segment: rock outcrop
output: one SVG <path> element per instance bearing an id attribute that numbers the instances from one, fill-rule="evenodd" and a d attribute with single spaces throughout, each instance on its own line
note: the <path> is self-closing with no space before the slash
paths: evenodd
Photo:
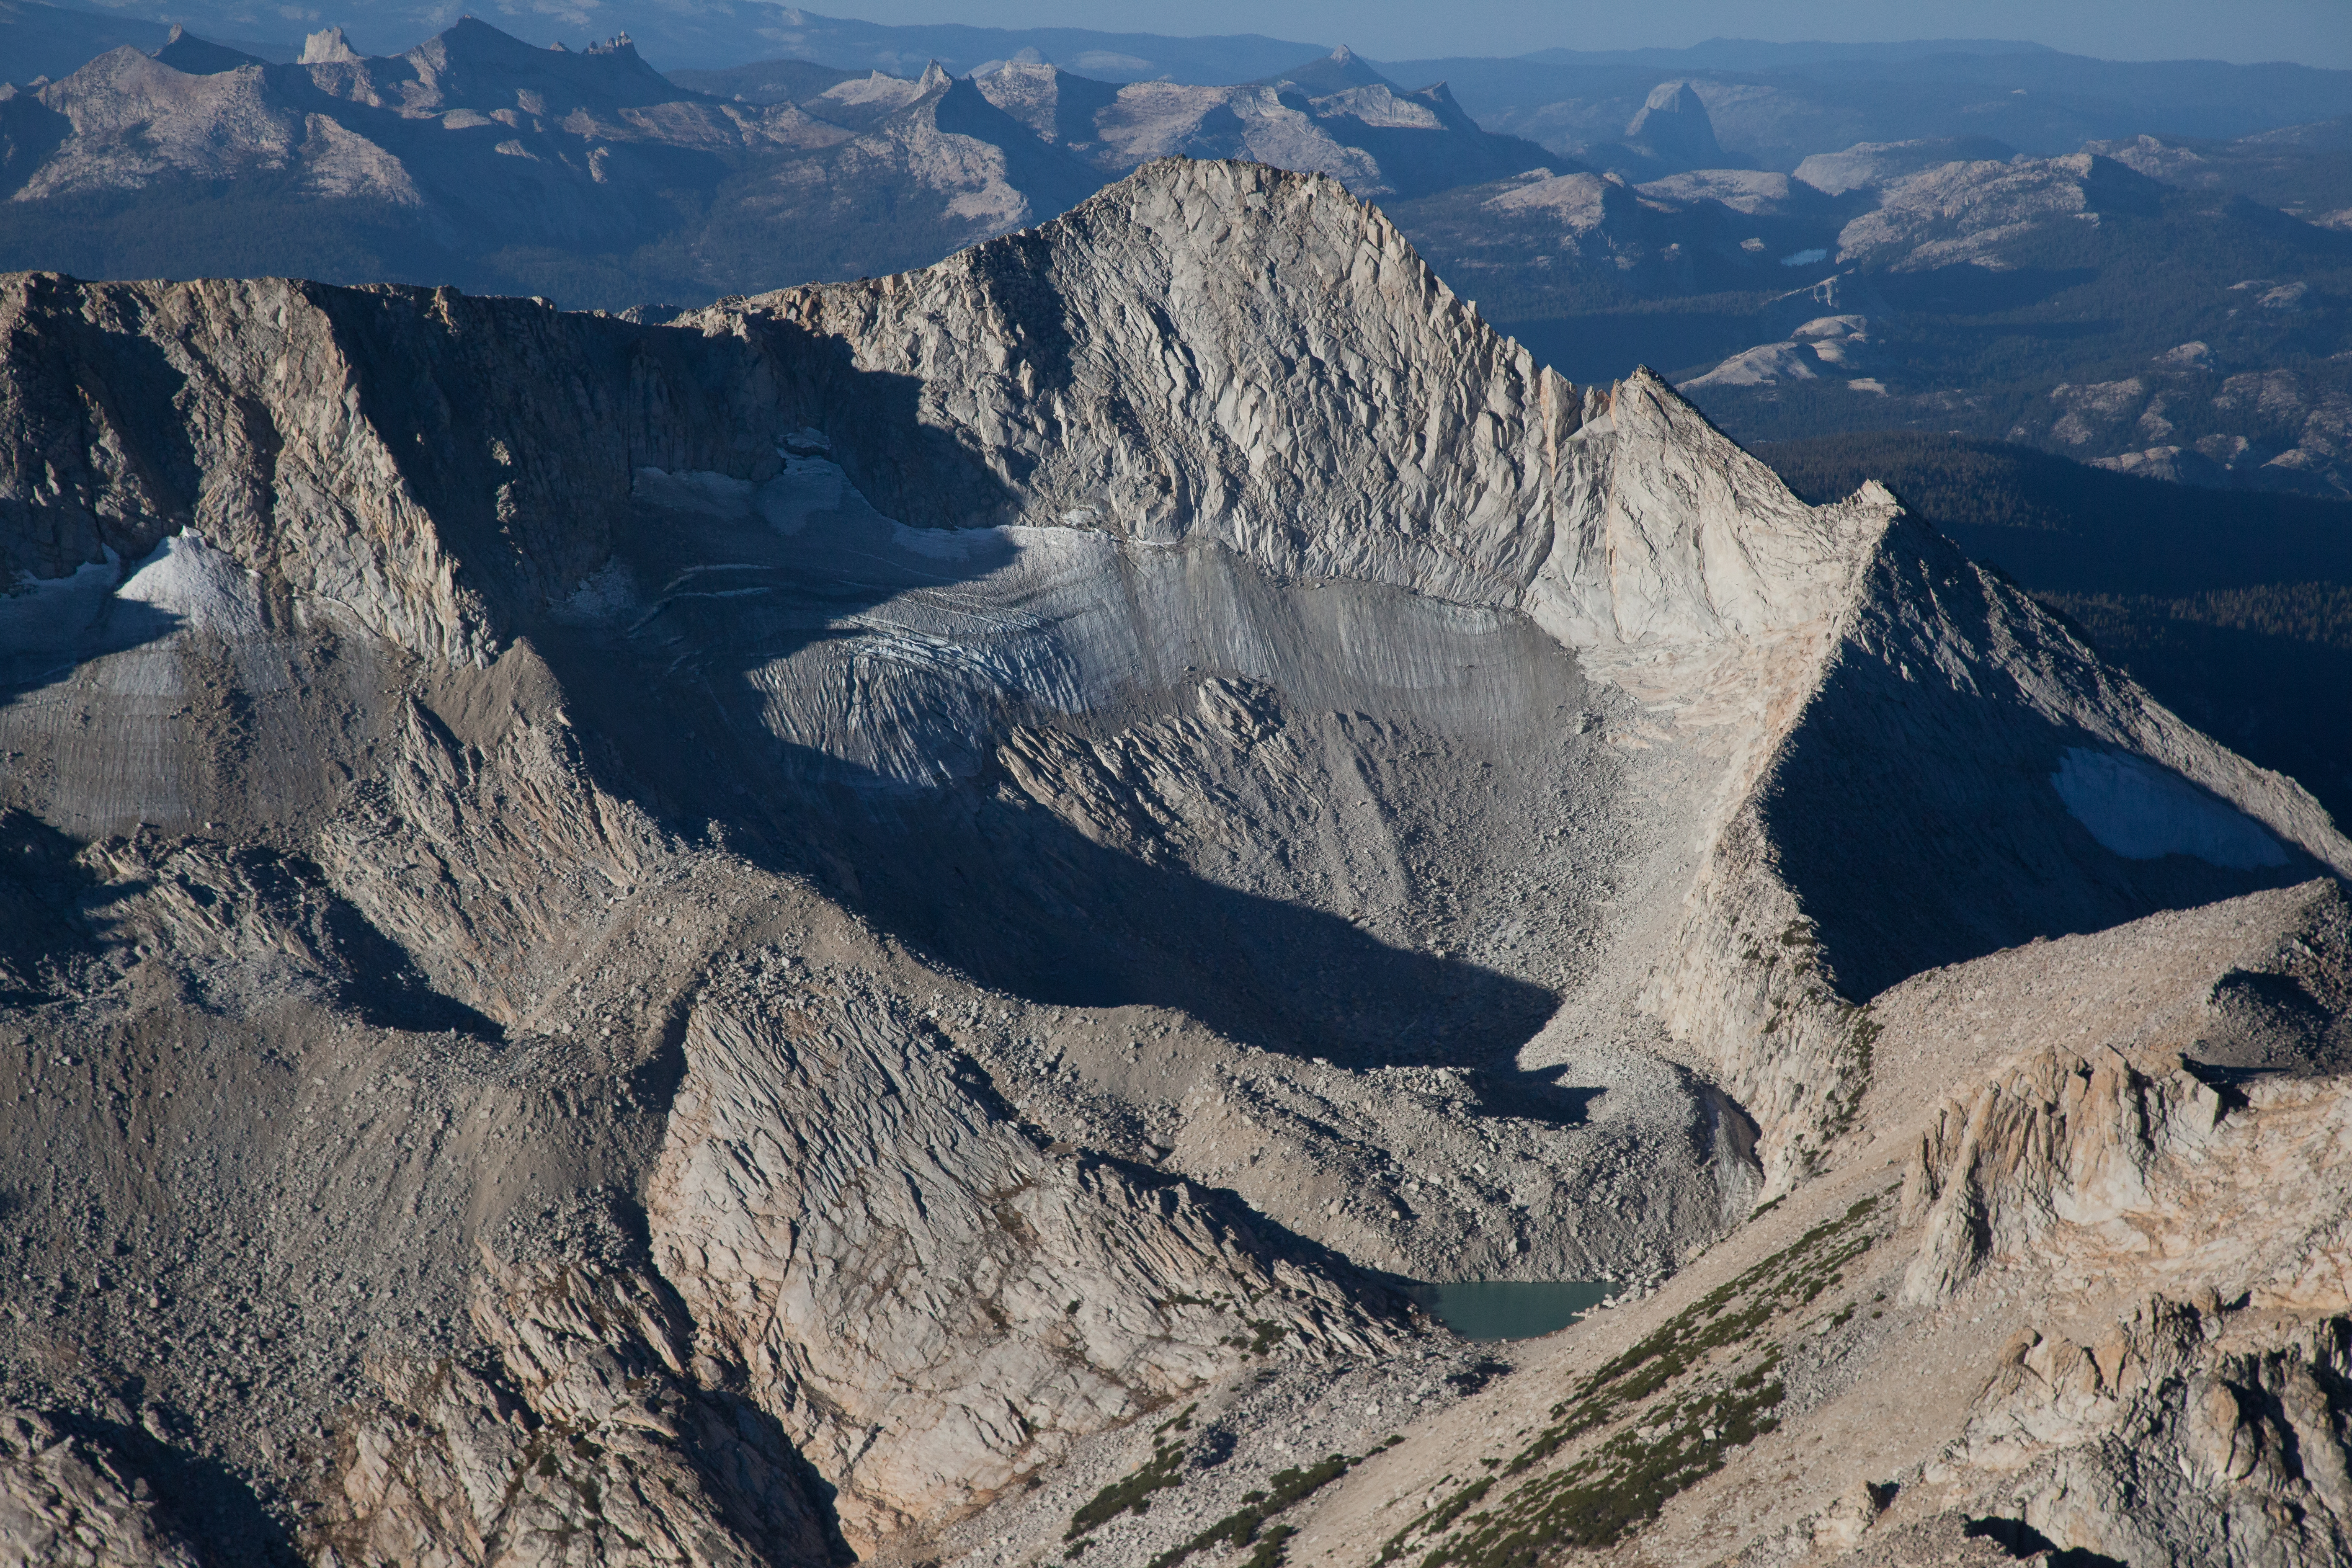
<path id="1" fill-rule="evenodd" d="M 1914 174 L 1956 163 L 2007 163 L 2016 156 L 2015 150 L 1989 137 L 1934 137 L 1887 142 L 1860 142 L 1839 152 L 1811 154 L 1797 165 L 1792 177 L 1832 196 L 1856 190 L 1874 192 L 1885 189 Z"/>
<path id="2" fill-rule="evenodd" d="M 2024 1526 L 2067 1548 L 2135 1563 L 2337 1563 L 2352 1546 L 2352 1486 L 2343 1430 L 2352 1322 L 2339 1316 L 2299 1324 L 2235 1322 L 2237 1314 L 2151 1297 L 2095 1347 L 2029 1332 L 2009 1349 L 1943 1476 L 1963 1465 L 2011 1478 Z"/>
<path id="3" fill-rule="evenodd" d="M 817 1561 L 835 1548 L 930 1553 L 1074 1474 L 1168 1479 L 1185 1406 L 1330 1386 L 1349 1365 L 1426 1355 L 1387 1279 L 1604 1277 L 1671 1294 L 1763 1195 L 1809 1217 L 1743 1296 L 1755 1342 L 1693 1339 L 1675 1362 L 1690 1431 L 1612 1390 L 1494 1484 L 1671 1439 L 1702 1475 L 1826 1400 L 1875 1329 L 1790 1317 L 1900 1255 L 1915 1315 L 2046 1252 L 2094 1267 L 2181 1258 L 2307 1324 L 2326 1312 L 2333 1217 L 2304 1233 L 2242 1205 L 2253 1170 L 2328 1194 L 2342 964 L 2306 920 L 2307 960 L 2234 950 L 2197 994 L 2215 1071 L 2292 1073 L 2210 1085 L 2135 1037 L 2027 1041 L 1922 1095 L 1920 997 L 1960 972 L 2019 996 L 2018 959 L 2168 910 L 2212 936 L 2232 895 L 2284 931 L 2288 889 L 2352 864 L 2318 807 L 2167 714 L 2055 620 L 1868 487 L 1807 507 L 1653 375 L 1579 389 L 1494 331 L 1337 180 L 1168 160 L 1068 213 L 919 272 L 732 300 L 656 325 L 439 290 L 8 279 L 0 306 L 0 546 L 10 843 L 86 887 L 8 917 L 9 1028 L 37 1101 L 0 1097 L 0 1121 L 39 1167 L 24 1222 L 43 1310 L 8 1324 L 8 1373 L 53 1409 L 152 1377 L 276 1508 L 319 1472 L 274 1430 L 290 1402 L 348 1404 L 312 1547 L 340 1562 Z M 1801 1527 L 1805 1552 L 1870 1542 L 1886 1475 L 1840 1475 Z M 1354 1452 L 1265 1475 L 1264 1503 L 1406 1461 Z M 255 1278 L 349 1304 L 295 1321 L 230 1304 Z M 177 1310 L 225 1340 L 155 1355 L 142 1327 Z M 2116 940 L 2177 1024 L 2188 1005 L 2135 931 Z M 1882 1131 L 1919 1151 L 1908 1206 L 1885 1199 Z M 1436 1545 L 1464 1512 L 1434 1497 L 1408 1532 Z M 175 1261 L 237 1257 L 235 1289 Z"/>
<path id="4" fill-rule="evenodd" d="M 1642 108 L 1624 129 L 1626 143 L 1675 169 L 1717 169 L 1727 163 L 1705 103 L 1695 83 L 1685 80 L 1661 83 L 1650 92 Z"/>
<path id="5" fill-rule="evenodd" d="M 2020 1064 L 1979 1089 L 1966 1108 L 1949 1107 L 1926 1135 L 1905 1178 L 1904 1215 L 1926 1227 L 1920 1251 L 1906 1279 L 1906 1296 L 1923 1304 L 1945 1301 L 1991 1257 L 2018 1257 L 2057 1221 L 2095 1226 L 2148 1204 L 2147 1166 L 2154 1158 L 2189 1152 L 2212 1135 L 2222 1109 L 2219 1094 L 2182 1071 L 2150 1080 L 2112 1050 L 2095 1061 L 2056 1053 Z"/>
<path id="6" fill-rule="evenodd" d="M 698 1008 L 686 1040 L 688 1068 L 647 1202 L 657 1256 L 714 1351 L 748 1367 L 751 1391 L 837 1489 L 845 1530 L 862 1551 L 921 1519 L 982 1501 L 1066 1455 L 1074 1438 L 1159 1409 L 1241 1368 L 1252 1349 L 1288 1340 L 1314 1353 L 1375 1354 L 1393 1335 L 1344 1291 L 1288 1262 L 1191 1184 L 1084 1154 L 1026 1125 L 983 1075 L 898 998 L 812 984 L 787 1007 L 755 1014 L 714 1001 Z"/>
<path id="7" fill-rule="evenodd" d="M 313 1526 L 316 1563 L 349 1568 L 370 1564 L 501 1565 L 556 1562 L 593 1564 L 817 1565 L 843 1560 L 822 1510 L 823 1489 L 770 1423 L 738 1396 L 695 1383 L 688 1371 L 692 1329 L 658 1280 L 557 1265 L 487 1270 L 477 1290 L 471 1315 L 496 1355 L 487 1369 L 450 1362 L 379 1366 L 380 1405 L 343 1433 L 325 1517 Z"/>
<path id="8" fill-rule="evenodd" d="M 2033 225 L 2097 214 L 2152 211 L 2159 195 L 2157 184 L 2124 164 L 2093 153 L 2080 153 L 2047 160 L 1941 162 L 1888 181 L 1876 189 L 1877 207 L 1849 222 L 1840 235 L 1838 260 L 1891 271 L 1916 271 L 1983 260 L 1998 255 L 2000 247 Z M 1891 150 L 1871 163 L 1883 165 Z"/>
<path id="9" fill-rule="evenodd" d="M 34 1412 L 14 1410 L 0 1414 L 0 1550 L 11 1562 L 62 1568 L 194 1568 L 203 1560 L 163 1516 L 143 1478 L 125 1474 L 103 1446 L 61 1430 L 55 1422 Z"/>

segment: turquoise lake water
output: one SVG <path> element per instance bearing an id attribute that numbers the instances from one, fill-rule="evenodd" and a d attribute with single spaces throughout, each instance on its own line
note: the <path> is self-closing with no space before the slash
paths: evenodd
<path id="1" fill-rule="evenodd" d="M 1604 1281 L 1461 1281 L 1429 1284 L 1407 1289 L 1405 1294 L 1463 1338 L 1475 1341 L 1518 1340 L 1540 1336 L 1567 1326 L 1610 1297 L 1613 1288 Z"/>

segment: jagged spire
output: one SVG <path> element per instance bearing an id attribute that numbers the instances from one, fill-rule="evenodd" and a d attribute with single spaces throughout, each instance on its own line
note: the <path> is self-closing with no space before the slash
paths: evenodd
<path id="1" fill-rule="evenodd" d="M 308 35 L 300 62 L 305 65 L 324 63 L 354 62 L 362 58 L 349 44 L 342 27 L 339 25 Z"/>

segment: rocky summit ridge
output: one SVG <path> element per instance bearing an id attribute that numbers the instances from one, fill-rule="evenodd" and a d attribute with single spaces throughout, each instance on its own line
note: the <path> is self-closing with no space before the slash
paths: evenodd
<path id="1" fill-rule="evenodd" d="M 1576 388 L 1496 331 L 1334 178 L 1167 159 L 1069 211 L 916 272 L 728 300 L 657 324 L 442 289 L 0 279 L 0 654 L 6 661 L 1 1107 L 19 1291 L 0 1326 L 0 1540 L 36 1560 L 514 1563 L 1044 1562 L 1068 1539 L 1118 1563 L 1288 1541 L 1317 1561 L 1494 1561 L 1584 1545 L 1773 1559 L 1991 1549 L 1977 1522 L 2135 1562 L 2328 1557 L 2342 1530 L 2340 1184 L 2328 1171 L 2352 970 L 2336 886 L 2352 847 L 2304 791 L 2199 734 L 1876 486 L 1810 508 L 1653 375 Z M 1493 1355 L 1451 1338 L 1399 1288 L 1454 1279 L 1616 1280 L 1619 1305 L 1557 1339 Z M 2129 1432 L 2186 1455 L 2163 1527 L 2135 1526 Z M 1924 1342 L 1948 1396 L 1874 1418 Z"/>

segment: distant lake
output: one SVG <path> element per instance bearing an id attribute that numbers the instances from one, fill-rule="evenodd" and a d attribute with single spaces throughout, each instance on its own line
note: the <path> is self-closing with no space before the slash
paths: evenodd
<path id="1" fill-rule="evenodd" d="M 1562 1329 L 1608 1299 L 1613 1290 L 1606 1281 L 1458 1281 L 1408 1287 L 1403 1293 L 1463 1338 L 1475 1341 L 1520 1340 L 1540 1336 Z"/>

